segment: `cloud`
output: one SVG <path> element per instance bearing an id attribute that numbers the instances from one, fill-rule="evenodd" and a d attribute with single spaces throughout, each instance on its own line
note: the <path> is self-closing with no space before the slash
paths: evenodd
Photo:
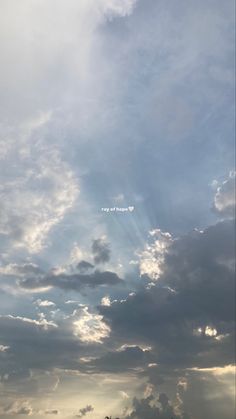
<path id="1" fill-rule="evenodd" d="M 97 314 L 93 314 L 89 312 L 88 307 L 84 307 L 79 310 L 75 310 L 73 316 L 77 316 L 79 318 L 73 322 L 74 328 L 74 335 L 80 338 L 81 342 L 90 343 L 102 343 L 103 339 L 107 338 L 110 333 L 110 329 L 108 325 L 103 321 L 103 317 Z"/>
<path id="2" fill-rule="evenodd" d="M 236 173 L 235 171 L 231 171 L 227 180 L 226 180 L 219 186 L 218 186 L 214 201 L 214 209 L 216 213 L 220 216 L 224 218 L 230 218 L 235 217 L 235 183 Z"/>
<path id="3" fill-rule="evenodd" d="M 35 290 L 46 289 L 51 287 L 55 287 L 59 288 L 70 291 L 68 290 L 80 291 L 85 288 L 95 288 L 101 286 L 111 286 L 118 285 L 122 281 L 117 274 L 109 271 L 102 272 L 98 270 L 93 271 L 95 272 L 84 274 L 80 273 L 66 274 L 61 273 L 53 275 L 54 274 L 49 274 L 44 276 L 34 277 L 29 277 L 29 278 L 20 280 L 19 283 L 20 287 L 29 290 Z"/>
<path id="4" fill-rule="evenodd" d="M 83 260 L 78 263 L 77 268 L 79 271 L 79 272 L 83 273 L 89 271 L 94 268 L 94 267 L 95 266 L 90 263 L 86 261 Z"/>
<path id="5" fill-rule="evenodd" d="M 72 171 L 62 159 L 57 151 L 45 150 L 42 144 L 43 154 L 40 149 L 33 151 L 31 149 L 22 151 L 22 155 L 14 166 L 14 180 L 6 178 L 5 172 L 12 163 L 13 157 L 5 158 L 3 162 L 5 169 L 1 172 L 3 175 L 1 191 L 2 201 L 1 211 L 0 232 L 1 236 L 10 242 L 14 248 L 25 248 L 31 253 L 38 253 L 43 247 L 50 231 L 56 225 L 63 219 L 68 210 L 72 208 L 78 196 L 79 190 L 77 182 Z M 26 148 L 30 146 L 26 144 Z"/>
<path id="6" fill-rule="evenodd" d="M 57 328 L 57 326 L 54 322 L 50 321 L 48 321 L 43 317 L 42 319 L 38 320 L 28 318 L 19 316 L 7 315 L 0 315 L 0 319 L 2 326 L 3 326 L 9 322 L 9 327 L 11 323 L 17 322 L 20 324 L 22 321 L 26 326 L 27 327 L 32 327 L 29 325 L 35 325 L 35 326 L 43 329 L 48 330 L 48 328 Z"/>
<path id="7" fill-rule="evenodd" d="M 109 296 L 104 296 L 101 300 L 101 305 L 110 306 L 111 304 L 111 302 Z"/>
<path id="8" fill-rule="evenodd" d="M 102 3 L 107 10 L 108 10 L 108 14 L 111 13 L 115 15 L 126 16 L 131 14 L 135 5 L 137 0 L 114 0 L 110 1 L 106 0 L 102 0 Z"/>
<path id="9" fill-rule="evenodd" d="M 110 246 L 105 237 L 103 237 L 93 241 L 92 246 L 92 252 L 94 257 L 94 261 L 96 264 L 108 262 L 110 259 L 110 255 L 111 251 L 110 250 Z"/>
<path id="10" fill-rule="evenodd" d="M 156 400 L 152 394 L 149 397 L 141 399 L 134 398 L 133 403 L 132 409 L 131 413 L 126 416 L 125 419 L 169 419 L 171 418 L 176 419 L 180 419 L 184 417 L 181 415 L 176 415 L 173 408 L 170 403 L 168 397 L 162 392 Z"/>
<path id="11" fill-rule="evenodd" d="M 4 413 L 8 416 L 9 415 L 23 415 L 30 416 L 33 414 L 33 410 L 28 401 L 22 403 L 17 401 L 18 402 L 14 402 L 12 405 L 8 406 L 4 409 Z"/>
<path id="12" fill-rule="evenodd" d="M 95 359 L 85 364 L 85 366 L 88 370 L 92 370 L 94 372 L 100 372 L 98 371 L 113 373 L 119 373 L 123 372 L 134 371 L 148 366 L 149 363 L 152 362 L 152 355 L 149 349 L 143 349 L 138 346 L 133 345 L 122 348 L 113 352 L 108 352 L 100 358 Z"/>
<path id="13" fill-rule="evenodd" d="M 47 320 L 44 315 L 39 314 L 39 319 L 35 319 L 10 315 L 1 315 L 0 320 L 1 338 L 4 343 L 4 347 L 10 348 L 0 353 L 0 375 L 7 377 L 7 381 L 17 382 L 17 376 L 22 377 L 22 380 L 30 378 L 29 370 L 51 371 L 56 368 L 64 370 L 65 369 L 78 371 L 83 369 L 79 359 L 86 356 L 94 355 L 98 351 L 98 346 L 102 347 L 103 341 L 108 338 L 110 331 L 109 326 L 103 321 L 103 317 L 99 314 L 90 310 L 86 307 L 81 306 L 70 314 L 65 314 L 60 312 L 56 320 L 50 320 L 51 312 Z"/>
<path id="14" fill-rule="evenodd" d="M 68 355 L 68 365 L 73 363 L 72 359 L 78 354 L 78 341 L 76 342 L 72 332 L 65 332 L 65 326 L 58 327 L 54 322 L 44 319 L 38 320 L 9 315 L 4 316 L 0 315 L 0 322 L 1 334 L 4 338 L 4 340 L 11 349 L 5 353 L 10 355 L 1 361 L 0 358 L 0 369 L 2 374 L 16 374 L 20 370 L 27 371 L 31 368 L 36 368 L 44 370 L 49 368 L 54 365 L 61 365 L 65 366 L 67 363 L 66 359 Z M 67 337 L 66 342 L 64 337 Z"/>
<path id="15" fill-rule="evenodd" d="M 234 235 L 233 222 L 225 221 L 212 226 L 201 232 L 195 231 L 172 242 L 165 255 L 161 273 L 157 283 L 149 285 L 130 295 L 125 300 L 112 302 L 110 306 L 100 305 L 100 312 L 111 328 L 111 337 L 113 341 L 117 339 L 129 343 L 138 342 L 155 347 L 156 358 L 153 362 L 176 367 L 227 365 L 232 363 L 234 358 L 233 348 L 234 332 L 234 257 Z M 159 255 L 156 262 L 159 264 Z"/>
<path id="16" fill-rule="evenodd" d="M 122 280 L 116 273 L 109 271 L 100 271 L 99 269 L 95 269 L 93 265 L 86 261 L 82 261 L 75 267 L 70 265 L 68 266 L 51 269 L 48 273 L 41 269 L 36 264 L 28 263 L 19 264 L 15 263 L 8 263 L 0 265 L 0 272 L 2 279 L 2 287 L 4 288 L 5 284 L 8 288 L 11 287 L 9 279 L 13 279 L 12 285 L 15 289 L 16 283 L 22 289 L 34 292 L 44 292 L 52 288 L 60 288 L 66 290 L 71 290 L 80 291 L 86 288 L 96 288 L 102 286 L 113 286 L 122 284 Z M 55 303 L 51 301 L 38 299 L 36 302 L 40 307 L 47 307 L 55 305 Z"/>
<path id="17" fill-rule="evenodd" d="M 1 345 L 0 346 L 0 352 L 2 352 L 2 353 L 7 351 L 10 347 L 9 346 Z"/>
<path id="18" fill-rule="evenodd" d="M 28 275 L 32 275 L 31 276 L 43 274 L 43 272 L 36 264 L 32 263 L 26 263 L 20 264 L 14 263 L 11 263 L 7 264 L 2 264 L 0 267 L 0 271 L 1 275 L 10 275 L 15 276 L 24 277 Z"/>
<path id="19" fill-rule="evenodd" d="M 181 399 L 182 408 L 187 412 L 189 412 L 189 416 L 198 419 L 206 418 L 221 419 L 221 418 L 230 419 L 234 416 L 235 406 L 235 385 L 234 381 L 235 375 L 235 367 L 218 369 L 218 374 L 212 370 L 190 371 L 186 375 L 186 384 L 184 387 L 179 382 L 178 389 L 179 395 Z"/>
<path id="20" fill-rule="evenodd" d="M 208 203 L 207 191 L 209 180 L 232 167 L 233 158 L 231 138 L 233 116 L 232 71 L 234 14 L 232 1 L 219 1 L 182 2 L 147 0 L 58 0 L 55 5 L 47 0 L 35 0 L 31 6 L 28 0 L 1 1 L 0 30 L 1 67 L 0 186 L 1 205 L 0 238 L 4 259 L 11 262 L 0 265 L 1 281 L 5 288 L 1 300 L 1 313 L 12 313 L 1 318 L 0 365 L 4 382 L 0 382 L 1 390 L 7 380 L 7 394 L 14 397 L 25 391 L 19 378 L 25 370 L 36 368 L 51 371 L 55 368 L 70 370 L 78 384 L 74 392 L 75 398 L 84 379 L 80 373 L 80 357 L 91 358 L 83 370 L 101 372 L 106 369 L 105 375 L 114 374 L 106 397 L 112 403 L 121 388 L 130 392 L 132 387 L 141 387 L 144 380 L 169 382 L 188 368 L 224 365 L 232 360 L 233 333 L 232 310 L 234 290 L 232 283 L 233 258 L 231 250 L 232 238 L 226 223 L 177 239 L 165 237 L 161 230 L 143 250 L 140 260 L 140 279 L 130 264 L 125 283 L 111 272 L 103 272 L 81 262 L 77 270 L 63 269 L 47 271 L 56 264 L 63 266 L 73 243 L 80 242 L 71 252 L 71 262 L 91 261 L 83 251 L 91 239 L 107 235 L 124 267 L 133 250 L 143 245 L 146 232 L 157 225 L 178 235 L 196 226 L 204 226 L 213 222 L 214 215 L 205 213 Z M 115 196 L 119 199 L 138 197 L 134 204 L 136 209 L 131 218 L 102 217 L 98 210 Z M 223 220 L 232 213 L 228 185 L 221 185 L 216 197 L 215 210 Z M 33 292 L 49 291 L 40 306 L 46 308 L 53 300 L 57 308 L 53 315 L 48 308 L 36 318 Z M 98 242 L 93 255 L 95 263 L 105 263 L 111 260 L 110 245 Z M 78 299 L 86 306 L 70 314 L 71 304 L 65 304 L 67 290 L 70 301 L 77 300 L 75 292 L 94 288 L 92 293 L 81 292 Z M 36 379 L 28 384 L 35 404 L 40 404 L 40 384 Z M 195 416 L 211 418 L 209 410 L 200 409 L 201 400 L 196 398 L 194 404 Z M 69 398 L 70 383 L 65 379 L 63 396 Z M 212 386 L 208 402 L 211 406 L 217 398 Z M 159 402 L 150 401 L 148 411 L 153 407 L 163 410 Z M 118 382 L 126 371 L 127 387 Z M 206 399 L 209 394 L 198 393 L 201 384 L 192 390 Z M 103 301 L 98 314 L 94 308 L 105 294 Z M 118 289 L 101 288 L 120 283 Z M 99 380 L 96 391 L 105 391 Z"/>
<path id="21" fill-rule="evenodd" d="M 37 303 L 39 307 L 55 307 L 55 303 L 51 301 L 45 300 L 40 300 L 40 299 L 35 302 Z"/>
<path id="22" fill-rule="evenodd" d="M 81 408 L 79 412 L 81 412 L 77 415 L 76 416 L 76 417 L 81 418 L 82 418 L 88 414 L 86 413 L 89 413 L 95 410 L 94 409 L 91 405 L 90 405 L 85 406 L 87 407 Z"/>
<path id="23" fill-rule="evenodd" d="M 147 275 L 154 280 L 157 280 L 160 276 L 162 272 L 162 268 L 168 248 L 172 243 L 173 240 L 170 234 L 162 232 L 160 229 L 156 229 L 149 232 L 149 235 L 155 239 L 154 243 L 146 245 L 146 249 L 141 253 L 140 258 L 140 275 Z"/>
<path id="24" fill-rule="evenodd" d="M 50 410 L 46 410 L 44 413 L 48 415 L 48 414 L 51 415 L 58 415 L 60 413 L 59 410 L 55 409 L 48 409 Z"/>
<path id="25" fill-rule="evenodd" d="M 66 121 L 70 114 L 73 120 L 75 107 L 79 115 L 81 131 L 79 136 L 82 141 L 84 136 L 82 132 L 87 115 L 93 119 L 93 109 L 98 99 L 90 101 L 90 92 L 95 91 L 89 87 L 93 82 L 93 65 L 91 61 L 91 51 L 96 50 L 98 28 L 115 17 L 123 17 L 131 14 L 135 4 L 135 0 L 105 0 L 82 2 L 71 1 L 68 8 L 60 0 L 56 14 L 46 1 L 36 2 L 32 8 L 28 8 L 27 0 L 23 0 L 22 6 L 27 13 L 17 17 L 13 25 L 13 20 L 18 3 L 14 0 L 10 7 L 4 3 L 2 13 L 6 18 L 1 24 L 1 47 L 4 66 L 0 85 L 2 101 L 3 120 L 1 126 L 0 150 L 1 170 L 0 180 L 1 186 L 0 191 L 2 203 L 0 214 L 0 234 L 4 244 L 4 252 L 8 248 L 11 252 L 19 249 L 33 254 L 41 252 L 49 243 L 49 237 L 75 206 L 79 193 L 79 186 L 76 167 L 72 165 L 64 146 L 68 143 L 68 133 L 64 137 Z M 68 110 L 67 97 L 74 100 L 80 96 L 86 98 L 82 107 L 80 103 Z M 59 67 L 62 71 L 61 76 L 55 76 Z M 31 75 L 31 81 L 25 76 L 29 71 Z M 45 22 L 43 31 L 41 22 Z M 27 33 L 22 33 L 27 26 Z M 37 59 L 34 53 L 37 49 Z M 70 92 L 67 96 L 67 86 Z M 87 89 L 87 94 L 81 93 Z M 77 126 L 74 120 L 72 125 Z M 19 71 L 15 71 L 18 65 Z M 20 53 L 21 57 L 16 58 Z"/>

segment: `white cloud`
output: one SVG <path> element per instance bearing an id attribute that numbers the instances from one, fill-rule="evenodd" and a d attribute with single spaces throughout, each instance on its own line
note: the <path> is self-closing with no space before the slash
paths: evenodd
<path id="1" fill-rule="evenodd" d="M 102 0 L 100 1 L 104 14 L 110 17 L 117 15 L 120 16 L 126 16 L 131 14 L 133 10 L 133 8 L 136 2 L 136 0 Z"/>
<path id="2" fill-rule="evenodd" d="M 19 160 L 14 162 L 13 156 L 5 160 L 3 166 L 6 169 L 2 171 L 2 179 L 0 193 L 2 205 L 1 210 L 0 233 L 11 241 L 15 248 L 25 248 L 31 253 L 36 253 L 40 251 L 45 244 L 45 241 L 51 229 L 62 220 L 69 209 L 73 206 L 78 195 L 78 185 L 73 173 L 63 161 L 55 150 L 46 150 L 42 145 L 37 149 L 32 151 L 29 145 L 29 156 L 19 157 Z M 14 164 L 14 178 L 10 177 L 6 178 L 5 172 L 10 164 Z"/>
<path id="3" fill-rule="evenodd" d="M 153 280 L 158 280 L 162 272 L 162 267 L 165 257 L 166 252 L 173 241 L 170 234 L 163 232 L 159 229 L 150 231 L 150 236 L 154 238 L 154 243 L 150 244 L 147 244 L 145 249 L 140 255 L 140 274 L 142 275 L 146 274 Z"/>
<path id="4" fill-rule="evenodd" d="M 43 300 L 43 301 L 39 299 L 39 300 L 36 301 L 36 303 L 37 303 L 39 307 L 51 307 L 55 306 L 55 303 L 51 301 L 45 300 Z"/>
<path id="5" fill-rule="evenodd" d="M 235 171 L 231 171 L 227 180 L 226 180 L 219 186 L 218 186 L 214 201 L 214 207 L 217 213 L 224 218 L 230 217 L 234 217 L 235 215 L 235 183 L 236 173 Z"/>
<path id="6" fill-rule="evenodd" d="M 211 337 L 215 337 L 217 335 L 217 331 L 216 329 L 211 327 L 212 326 L 206 326 L 205 331 L 205 335 Z"/>
<path id="7" fill-rule="evenodd" d="M 93 314 L 88 311 L 88 307 L 84 307 L 74 312 L 74 316 L 80 318 L 73 322 L 74 328 L 74 334 L 79 337 L 82 342 L 91 343 L 102 343 L 103 339 L 109 336 L 110 332 L 110 327 L 103 321 L 103 317 L 97 314 Z"/>
<path id="8" fill-rule="evenodd" d="M 48 321 L 44 316 L 41 316 L 39 320 L 23 317 L 19 316 L 7 315 L 0 315 L 0 319 L 5 320 L 9 320 L 13 322 L 11 323 L 18 322 L 21 324 L 31 324 L 35 326 L 39 326 L 41 328 L 45 330 L 47 330 L 50 328 L 55 328 L 59 327 L 52 321 Z"/>
<path id="9" fill-rule="evenodd" d="M 110 306 L 111 305 L 111 301 L 109 297 L 110 296 L 104 296 L 101 300 L 101 305 L 106 306 Z"/>
<path id="10" fill-rule="evenodd" d="M 10 347 L 9 346 L 1 345 L 0 346 L 0 352 L 6 352 Z"/>

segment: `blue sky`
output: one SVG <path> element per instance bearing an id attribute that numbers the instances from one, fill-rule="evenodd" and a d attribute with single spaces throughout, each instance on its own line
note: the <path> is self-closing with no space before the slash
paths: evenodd
<path id="1" fill-rule="evenodd" d="M 2 0 L 0 23 L 1 78 L 0 169 L 0 289 L 0 416 L 4 418 L 18 416 L 71 418 L 76 417 L 101 418 L 107 414 L 127 419 L 203 419 L 231 419 L 233 410 L 233 381 L 234 261 L 235 159 L 234 34 L 234 1 L 137 0 Z"/>

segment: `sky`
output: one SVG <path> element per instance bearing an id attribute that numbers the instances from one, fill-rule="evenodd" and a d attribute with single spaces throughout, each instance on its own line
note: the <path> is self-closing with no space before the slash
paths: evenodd
<path id="1" fill-rule="evenodd" d="M 235 240 L 234 225 L 235 207 L 234 34 L 234 0 L 0 0 L 0 29 L 0 203 L 0 418 L 102 419 L 106 416 L 123 419 L 230 419 L 234 418 L 235 308 Z"/>

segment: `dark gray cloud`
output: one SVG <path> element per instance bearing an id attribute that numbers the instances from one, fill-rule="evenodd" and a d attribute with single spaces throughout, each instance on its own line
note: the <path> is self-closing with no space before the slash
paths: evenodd
<path id="1" fill-rule="evenodd" d="M 217 376 L 217 371 L 214 375 L 208 371 L 189 371 L 187 377 L 186 384 L 181 391 L 181 384 L 178 385 L 178 391 L 185 411 L 191 413 L 190 417 L 193 417 L 197 419 L 207 418 L 220 419 L 232 419 L 235 415 L 234 381 L 235 372 L 232 367 L 231 373 L 221 375 L 221 372 Z M 227 392 L 226 390 L 231 387 L 232 389 L 232 393 Z"/>
<path id="2" fill-rule="evenodd" d="M 158 226 L 179 235 L 196 226 L 204 226 L 212 222 L 214 214 L 205 212 L 209 208 L 208 182 L 233 167 L 234 95 L 234 59 L 234 1 L 230 0 L 173 1 L 140 0 L 132 10 L 133 0 L 71 1 L 69 5 L 59 0 L 55 13 L 48 1 L 36 1 L 29 9 L 27 0 L 2 1 L 1 26 L 2 76 L 1 81 L 2 115 L 0 151 L 1 157 L 1 210 L 0 233 L 4 257 L 13 260 L 32 260 L 45 266 L 68 263 L 68 255 L 73 244 L 79 238 L 81 249 L 86 249 L 91 239 L 107 233 L 123 266 L 133 251 L 142 244 L 146 230 Z M 107 357 L 98 349 L 92 353 L 73 336 L 70 323 L 65 327 L 26 321 L 23 316 L 30 317 L 29 306 L 33 298 L 29 290 L 38 291 L 37 285 L 54 287 L 50 292 L 58 310 L 67 290 L 76 291 L 113 282 L 110 276 L 108 280 L 83 266 L 76 272 L 61 275 L 32 272 L 19 274 L 19 281 L 26 289 L 16 289 L 8 278 L 1 301 L 1 312 L 16 316 L 1 318 L 0 346 L 10 348 L 0 353 L 2 370 L 13 377 L 18 368 L 78 368 L 79 356 L 96 356 L 97 370 L 113 364 L 116 371 L 139 367 L 146 368 L 146 358 L 158 363 L 153 380 L 161 373 L 166 378 L 168 365 L 169 371 L 194 365 L 223 365 L 232 359 L 232 259 L 229 255 L 229 243 L 225 227 L 211 235 L 205 232 L 174 243 L 166 256 L 165 267 L 158 284 L 105 308 L 106 320 L 112 327 L 112 337 Z M 130 217 L 103 217 L 98 210 L 119 192 L 137 209 Z M 216 199 L 217 211 L 223 219 L 231 210 L 225 184 Z M 96 263 L 108 262 L 110 258 L 109 248 L 97 243 L 93 255 Z M 123 343 L 141 346 L 137 349 L 115 352 Z M 125 298 L 119 290 L 116 294 L 105 291 L 111 300 Z M 196 416 L 205 393 L 193 403 Z M 201 411 L 200 419 L 215 417 L 208 410 Z M 85 304 L 98 304 L 92 292 Z M 90 319 L 87 315 L 87 323 L 79 325 L 85 334 Z M 145 346 L 152 346 L 151 355 L 140 349 Z M 69 383 L 63 396 L 69 397 Z M 82 188 L 77 201 L 80 178 Z M 215 393 L 211 391 L 211 400 L 215 401 Z M 58 312 L 59 319 L 67 314 Z M 111 398 L 115 386 L 112 381 Z M 192 390 L 197 394 L 198 386 Z M 9 394 L 14 395 L 9 386 Z"/>
<path id="3" fill-rule="evenodd" d="M 101 238 L 93 240 L 92 247 L 92 252 L 94 257 L 94 261 L 96 264 L 108 262 L 110 259 L 111 250 L 110 249 L 110 245 L 106 240 L 105 238 Z"/>
<path id="4" fill-rule="evenodd" d="M 65 273 L 54 275 L 54 274 L 36 277 L 30 277 L 19 281 L 19 285 L 23 288 L 28 289 L 37 289 L 49 287 L 57 287 L 66 290 L 70 290 L 79 291 L 85 288 L 95 288 L 101 286 L 112 286 L 121 283 L 121 280 L 116 273 L 111 272 L 107 271 L 102 272 L 96 269 L 93 273 L 83 273 L 63 274 Z"/>
<path id="5" fill-rule="evenodd" d="M 141 399 L 134 398 L 133 403 L 132 409 L 133 409 L 131 413 L 127 415 L 125 419 L 179 419 L 183 418 L 187 419 L 187 417 L 185 416 L 175 414 L 173 407 L 170 403 L 168 397 L 162 392 L 156 400 L 152 394 L 149 397 Z"/>
<path id="6" fill-rule="evenodd" d="M 87 371 L 101 372 L 99 371 L 114 373 L 118 373 L 130 371 L 134 370 L 141 367 L 147 367 L 149 363 L 153 362 L 154 358 L 151 352 L 147 349 L 143 349 L 137 346 L 133 346 L 129 347 L 125 347 L 113 352 L 110 351 L 100 358 L 98 358 L 86 364 Z"/>
<path id="7" fill-rule="evenodd" d="M 112 330 L 111 338 L 133 343 L 134 341 L 153 346 L 157 352 L 157 362 L 164 364 L 182 367 L 227 365 L 234 362 L 234 332 L 235 306 L 234 297 L 235 293 L 234 276 L 234 235 L 233 222 L 226 221 L 210 227 L 203 232 L 196 231 L 173 242 L 165 256 L 163 267 L 163 272 L 155 285 L 146 288 L 128 296 L 126 300 L 113 302 L 111 306 L 101 306 L 100 311 L 105 317 Z"/>
<path id="8" fill-rule="evenodd" d="M 99 352 L 97 341 L 87 342 L 81 342 L 80 335 L 76 332 L 74 323 L 83 317 L 83 311 L 80 312 L 74 311 L 72 315 L 58 320 L 57 324 L 44 318 L 37 320 L 21 317 L 15 317 L 11 315 L 0 316 L 1 343 L 9 345 L 8 351 L 4 353 L 4 357 L 0 356 L 0 374 L 4 375 L 7 374 L 7 380 L 13 381 L 30 378 L 30 369 L 44 370 L 50 370 L 54 368 L 77 370 L 80 368 L 79 357 L 94 355 L 94 351 Z M 100 323 L 98 321 L 95 324 L 97 334 L 99 331 Z M 84 327 L 90 330 L 85 318 Z M 91 322 L 95 322 L 92 315 L 88 318 Z"/>
<path id="9" fill-rule="evenodd" d="M 76 417 L 81 418 L 82 418 L 88 414 L 86 413 L 89 413 L 93 411 L 94 411 L 94 409 L 91 405 L 87 405 L 86 407 L 80 409 L 78 416 L 77 414 Z"/>
<path id="10" fill-rule="evenodd" d="M 94 268 L 94 267 L 95 266 L 90 263 L 86 261 L 82 260 L 82 261 L 78 263 L 77 268 L 79 271 L 79 272 L 83 273 L 89 271 Z"/>

